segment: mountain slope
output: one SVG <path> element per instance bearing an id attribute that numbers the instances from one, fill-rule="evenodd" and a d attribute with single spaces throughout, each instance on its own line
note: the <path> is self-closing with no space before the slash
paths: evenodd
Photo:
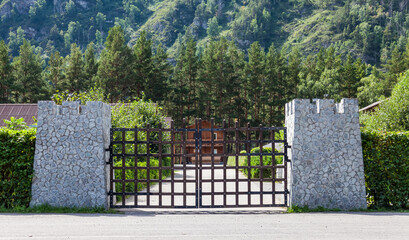
<path id="1" fill-rule="evenodd" d="M 156 47 L 161 43 L 168 51 L 171 57 L 175 55 L 180 44 L 192 37 L 199 42 L 199 50 L 210 40 L 223 36 L 229 39 L 234 39 L 237 45 L 245 51 L 253 41 L 258 41 L 266 50 L 272 43 L 287 50 L 296 46 L 305 54 L 318 52 L 320 48 L 335 47 L 337 52 L 343 54 L 349 53 L 356 57 L 362 58 L 365 62 L 380 66 L 391 53 L 394 48 L 403 49 L 406 43 L 409 26 L 408 7 L 408 0 L 385 0 L 381 1 L 367 0 L 246 0 L 156 0 L 152 1 L 144 0 L 96 0 L 3 0 L 0 5 L 0 36 L 8 42 L 15 56 L 24 36 L 48 57 L 55 49 L 67 55 L 71 43 L 77 43 L 83 50 L 87 44 L 92 41 L 101 49 L 108 30 L 115 25 L 120 25 L 125 31 L 131 46 L 134 44 L 141 31 L 146 31 Z"/>

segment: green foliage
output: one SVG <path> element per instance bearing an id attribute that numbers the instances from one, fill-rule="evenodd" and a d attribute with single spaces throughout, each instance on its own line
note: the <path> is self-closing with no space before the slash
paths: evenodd
<path id="1" fill-rule="evenodd" d="M 260 149 L 261 148 L 257 147 L 250 150 L 250 154 L 244 150 L 240 152 L 239 161 L 238 159 L 239 166 L 245 166 L 245 167 L 249 166 L 248 161 L 250 158 L 250 166 L 260 166 L 260 161 L 262 158 L 262 166 L 272 166 L 272 160 L 274 156 L 275 161 L 274 165 L 283 165 L 283 156 L 281 155 L 275 156 L 263 155 L 265 156 L 257 155 L 257 153 L 260 153 Z M 263 168 L 261 172 L 261 178 L 272 178 L 272 168 Z M 260 168 L 251 168 L 250 171 L 250 178 L 260 178 Z M 230 166 L 236 166 L 236 157 L 230 156 L 227 163 Z M 272 153 L 272 148 L 270 147 L 263 148 L 263 153 Z M 240 169 L 247 177 L 249 170 L 247 169 Z M 277 153 L 279 152 L 276 148 L 275 151 Z"/>
<path id="2" fill-rule="evenodd" d="M 72 92 L 77 92 L 88 88 L 88 84 L 85 78 L 84 68 L 84 64 L 83 55 L 81 51 L 78 46 L 74 43 L 72 44 L 71 45 L 71 50 L 70 55 L 67 56 L 66 64 L 65 69 L 65 81 L 66 89 L 67 89 Z"/>
<path id="3" fill-rule="evenodd" d="M 71 93 L 69 90 L 61 91 L 57 90 L 50 99 L 53 101 L 57 104 L 61 105 L 63 101 L 81 101 L 81 104 L 86 104 L 86 102 L 91 101 L 101 101 L 105 102 L 106 98 L 102 90 L 96 87 L 93 87 L 87 91 L 79 92 L 75 92 Z"/>
<path id="4" fill-rule="evenodd" d="M 321 206 L 319 206 L 316 208 L 312 208 L 312 209 L 307 206 L 299 207 L 301 206 L 292 205 L 294 206 L 290 206 L 287 210 L 287 213 L 301 213 L 318 212 L 339 212 L 342 210 L 338 209 L 328 209 Z"/>
<path id="5" fill-rule="evenodd" d="M 22 102 L 35 102 L 39 100 L 47 99 L 49 96 L 49 86 L 42 77 L 42 61 L 40 55 L 34 53 L 32 47 L 28 41 L 24 40 L 23 44 L 20 48 L 20 52 L 19 56 L 15 58 L 13 62 L 14 72 L 14 76 L 16 80 L 14 85 L 15 95 L 16 100 Z"/>
<path id="6" fill-rule="evenodd" d="M 128 84 L 133 82 L 133 69 L 129 66 L 132 66 L 133 60 L 131 49 L 126 45 L 124 33 L 121 27 L 115 25 L 109 32 L 105 43 L 106 47 L 101 55 L 97 76 L 98 85 L 106 92 L 110 92 L 110 102 L 117 102 L 126 95 L 130 93 L 130 90 Z"/>
<path id="7" fill-rule="evenodd" d="M 141 99 L 126 103 L 120 103 L 112 107 L 112 128 L 147 128 L 148 126 L 151 128 L 159 128 L 160 126 L 164 126 L 164 116 L 162 112 L 162 109 L 152 102 Z M 137 166 L 142 167 L 146 167 L 149 161 L 150 166 L 155 167 L 159 166 L 159 159 L 153 158 L 147 159 L 147 157 L 139 157 L 137 158 L 128 158 L 114 159 L 114 166 L 118 167 L 122 167 L 125 162 L 125 167 L 134 167 L 136 162 Z M 116 179 L 123 179 L 132 180 L 136 177 L 139 179 L 147 179 L 147 175 L 148 173 L 146 169 L 139 169 L 136 173 L 135 170 L 115 170 L 115 175 Z M 137 152 L 139 154 L 147 153 L 147 144 L 138 144 L 136 150 L 134 144 L 127 144 L 125 147 L 125 152 L 122 152 L 122 148 L 116 145 L 112 146 L 115 153 L 127 153 L 133 154 Z M 147 137 L 146 132 L 140 131 L 136 137 L 134 132 L 126 132 L 124 140 L 122 134 L 118 133 L 113 136 L 115 141 L 133 141 L 137 138 L 138 141 L 146 141 Z M 160 134 L 157 132 L 150 132 L 149 139 L 152 141 L 157 141 L 161 139 L 165 141 L 170 139 L 168 132 Z M 125 187 L 121 183 L 116 183 L 115 187 L 118 192 L 122 192 L 123 186 L 127 192 L 135 191 L 135 183 L 125 183 Z M 151 170 L 149 172 L 150 179 L 159 179 L 159 170 L 157 169 Z M 150 144 L 150 153 L 158 153 L 159 149 L 158 145 Z M 171 162 L 170 158 L 162 158 L 162 166 L 170 166 Z M 146 182 L 139 182 L 136 188 L 139 191 L 146 187 Z M 165 178 L 172 173 L 168 170 L 162 170 L 162 178 Z M 167 145 L 163 145 L 162 148 L 163 153 L 171 151 Z M 121 199 L 119 196 L 117 200 Z"/>
<path id="8" fill-rule="evenodd" d="M 28 207 L 31 197 L 31 185 L 33 173 L 33 165 L 35 146 L 36 129 L 32 128 L 21 130 L 16 130 L 5 128 L 0 128 L 0 207 L 5 208 Z M 13 123 L 13 127 L 18 128 Z M 23 125 L 21 122 L 19 125 Z"/>
<path id="9" fill-rule="evenodd" d="M 392 95 L 389 99 L 382 102 L 378 110 L 373 113 L 369 113 L 369 115 L 363 116 L 361 120 L 365 126 L 366 129 L 374 130 L 379 129 L 389 131 L 409 131 L 409 71 L 407 71 L 398 78 L 398 82 L 392 91 Z"/>
<path id="10" fill-rule="evenodd" d="M 0 43 L 0 103 L 5 103 L 10 101 L 11 93 L 11 89 L 14 82 L 14 78 L 12 73 L 12 66 L 10 60 L 11 58 L 8 53 L 9 49 L 8 47 L 3 40 Z"/>
<path id="11" fill-rule="evenodd" d="M 392 208 L 396 209 L 403 208 L 407 209 L 409 206 L 409 191 L 408 187 L 409 183 L 409 132 L 391 132 L 365 131 L 362 134 L 362 143 L 367 196 L 367 200 L 371 208 Z"/>
<path id="12" fill-rule="evenodd" d="M 28 128 L 27 124 L 25 123 L 23 118 L 16 119 L 15 117 L 11 117 L 10 120 L 3 119 L 4 123 L 6 124 L 6 128 L 12 130 L 24 130 Z"/>
<path id="13" fill-rule="evenodd" d="M 84 208 L 79 208 L 73 207 L 75 208 L 65 207 L 53 207 L 46 204 L 45 205 L 41 205 L 33 207 L 18 206 L 13 208 L 6 208 L 0 207 L 0 213 L 84 213 L 113 214 L 119 214 L 122 213 L 112 209 L 107 210 L 106 211 L 104 207 Z"/>
<path id="14" fill-rule="evenodd" d="M 210 38 L 215 38 L 219 35 L 221 30 L 221 26 L 219 26 L 218 21 L 216 17 L 212 17 L 214 18 L 210 18 L 207 24 L 208 24 L 207 33 Z"/>

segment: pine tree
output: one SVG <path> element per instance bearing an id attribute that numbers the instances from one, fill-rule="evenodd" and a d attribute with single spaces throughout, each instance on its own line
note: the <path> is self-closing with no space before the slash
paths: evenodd
<path id="1" fill-rule="evenodd" d="M 87 47 L 84 58 L 84 67 L 85 89 L 88 89 L 94 85 L 93 79 L 96 75 L 98 71 L 98 63 L 95 57 L 95 46 L 93 42 L 91 42 Z"/>
<path id="2" fill-rule="evenodd" d="M 287 101 L 291 101 L 292 99 L 296 98 L 297 94 L 297 87 L 300 81 L 299 76 L 299 75 L 301 68 L 301 63 L 302 59 L 299 51 L 298 48 L 293 48 L 290 53 L 288 59 L 287 83 L 287 88 L 286 95 Z"/>
<path id="3" fill-rule="evenodd" d="M 105 43 L 106 47 L 102 52 L 98 69 L 97 77 L 98 85 L 104 90 L 106 94 L 109 94 L 111 102 L 116 102 L 119 100 L 130 96 L 134 81 L 133 72 L 133 59 L 132 52 L 126 44 L 123 30 L 120 26 L 116 26 L 111 28 Z"/>
<path id="4" fill-rule="evenodd" d="M 50 55 L 50 57 L 47 68 L 46 67 L 45 75 L 46 79 L 51 83 L 55 91 L 56 90 L 63 90 L 67 89 L 66 83 L 65 81 L 64 68 L 65 62 L 64 58 L 59 55 L 61 54 L 57 51 Z"/>
<path id="5" fill-rule="evenodd" d="M 29 42 L 24 39 L 23 44 L 20 48 L 19 55 L 14 59 L 13 64 L 14 70 L 15 68 L 14 75 L 16 80 L 14 85 L 16 102 L 37 102 L 38 100 L 47 99 L 49 96 L 49 86 L 42 77 L 42 61 L 40 55 L 35 55 L 31 46 Z"/>
<path id="6" fill-rule="evenodd" d="M 204 51 L 201 61 L 201 66 L 199 76 L 199 84 L 200 82 L 198 93 L 199 99 L 199 110 L 201 114 L 205 119 L 209 119 L 213 117 L 215 109 L 213 104 L 215 96 L 215 92 L 216 92 L 214 84 L 214 80 L 213 78 L 216 71 L 216 66 L 214 58 L 216 50 L 216 41 L 210 41 Z"/>
<path id="7" fill-rule="evenodd" d="M 323 53 L 322 49 L 318 54 L 316 58 L 312 55 L 310 55 L 303 61 L 300 73 L 299 72 L 300 82 L 297 88 L 297 97 L 300 98 L 306 98 L 311 99 L 315 97 L 313 90 L 315 84 L 319 79 L 321 75 L 322 71 L 321 72 L 321 67 L 318 66 L 318 60 L 323 62 L 323 59 L 320 59 Z"/>
<path id="8" fill-rule="evenodd" d="M 349 55 L 348 53 L 346 62 L 344 64 L 342 74 L 342 97 L 352 98 L 355 94 L 356 96 L 357 85 L 360 79 L 357 79 L 355 71 L 354 66 L 353 60 L 350 54 Z"/>
<path id="9" fill-rule="evenodd" d="M 14 80 L 12 72 L 13 70 L 10 60 L 12 59 L 9 55 L 9 49 L 7 45 L 6 45 L 4 41 L 1 41 L 0 44 L 0 103 L 5 103 L 10 101 L 11 90 Z"/>
<path id="10" fill-rule="evenodd" d="M 228 113 L 228 122 L 230 126 L 235 119 L 241 122 L 246 122 L 245 115 L 245 108 L 247 101 L 245 97 L 245 88 L 244 90 L 245 82 L 245 76 L 244 78 L 245 71 L 245 67 L 244 52 L 238 49 L 233 40 L 229 44 L 229 55 L 231 62 L 233 66 L 233 70 L 231 79 L 231 83 L 228 90 L 230 97 L 228 101 L 228 106 L 230 109 Z"/>
<path id="11" fill-rule="evenodd" d="M 270 47 L 266 56 L 266 60 L 265 71 L 266 77 L 265 86 L 266 92 L 265 96 L 264 101 L 266 105 L 266 118 L 264 122 L 270 126 L 281 126 L 283 123 L 285 115 L 284 114 L 284 106 L 287 100 L 285 97 L 286 82 L 285 79 L 287 70 L 285 60 L 281 53 L 277 51 L 273 42 Z"/>
<path id="12" fill-rule="evenodd" d="M 234 97 L 232 92 L 236 92 L 233 90 L 237 84 L 237 77 L 234 72 L 234 68 L 230 54 L 229 48 L 229 44 L 225 38 L 221 38 L 220 40 L 215 43 L 215 51 L 213 57 L 213 63 L 214 67 L 213 70 L 209 76 L 212 82 L 213 88 L 214 89 L 212 103 L 214 107 L 214 117 L 216 121 L 220 122 L 224 119 L 229 119 L 231 110 L 231 108 L 229 105 L 230 99 Z"/>
<path id="13" fill-rule="evenodd" d="M 168 57 L 166 53 L 161 44 L 160 43 L 158 47 L 157 47 L 155 56 L 153 58 L 153 67 L 152 77 L 149 81 L 148 85 L 150 90 L 149 89 L 149 94 L 152 96 L 151 99 L 156 102 L 162 102 L 167 96 L 169 88 L 168 87 L 168 79 L 169 79 L 172 67 L 168 61 Z"/>
<path id="14" fill-rule="evenodd" d="M 85 81 L 84 64 L 83 55 L 79 47 L 74 43 L 71 46 L 71 50 L 70 55 L 67 56 L 66 64 L 65 77 L 65 78 L 67 85 L 68 90 L 72 92 L 78 92 L 86 89 L 87 85 Z"/>
<path id="15" fill-rule="evenodd" d="M 151 93 L 155 87 L 155 83 L 151 81 L 153 73 L 153 65 L 152 46 L 152 41 L 147 39 L 147 35 L 145 31 L 142 31 L 140 36 L 135 44 L 133 52 L 135 61 L 134 60 L 135 79 L 134 92 L 139 99 L 142 95 L 142 92 L 146 91 L 145 93 L 147 98 L 153 100 L 156 98 Z"/>
<path id="16" fill-rule="evenodd" d="M 262 123 L 263 116 L 261 116 L 263 112 L 264 105 L 262 96 L 266 93 L 265 84 L 265 75 L 264 77 L 265 69 L 265 54 L 263 50 L 258 42 L 254 42 L 250 47 L 248 51 L 248 62 L 246 65 L 246 77 L 247 75 L 246 84 L 247 93 L 249 104 L 249 113 L 251 116 L 251 120 L 252 124 L 258 124 Z M 249 119 L 249 117 L 246 113 L 246 118 Z"/>
<path id="17" fill-rule="evenodd" d="M 189 122 L 191 117 L 200 117 L 200 106 L 198 100 L 198 91 L 199 87 L 198 82 L 199 59 L 196 55 L 196 43 L 193 39 L 189 39 L 185 47 L 182 43 L 181 51 L 177 60 L 177 64 L 174 70 L 173 78 L 171 79 L 170 86 L 171 92 L 170 94 L 173 105 L 172 115 L 175 119 L 177 124 L 181 123 L 183 118 L 187 116 Z"/>

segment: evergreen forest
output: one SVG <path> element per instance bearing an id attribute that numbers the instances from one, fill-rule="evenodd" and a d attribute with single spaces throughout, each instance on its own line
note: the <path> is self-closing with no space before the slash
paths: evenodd
<path id="1" fill-rule="evenodd" d="M 121 1 L 53 0 L 2 0 L 0 6 L 0 103 L 34 103 L 40 100 L 48 100 L 57 92 L 70 94 L 98 90 L 111 102 L 130 101 L 140 98 L 150 99 L 159 105 L 179 124 L 184 116 L 190 121 L 197 117 L 208 119 L 248 122 L 254 125 L 282 126 L 284 119 L 284 104 L 295 98 L 332 98 L 337 101 L 343 98 L 358 98 L 361 107 L 390 96 L 402 73 L 409 69 L 409 26 L 408 1 L 388 0 L 381 1 L 365 0 L 178 0 L 125 0 Z"/>

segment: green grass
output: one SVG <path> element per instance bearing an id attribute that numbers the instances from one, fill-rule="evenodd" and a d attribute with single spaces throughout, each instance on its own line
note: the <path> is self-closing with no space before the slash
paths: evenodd
<path id="1" fill-rule="evenodd" d="M 340 209 L 328 209 L 320 206 L 316 208 L 310 208 L 307 206 L 302 207 L 296 206 L 292 206 L 287 209 L 287 213 L 302 213 L 319 212 L 338 212 L 343 211 Z"/>
<path id="2" fill-rule="evenodd" d="M 10 209 L 8 208 L 0 207 L 0 213 L 95 213 L 116 214 L 120 214 L 121 212 L 115 210 L 109 209 L 111 210 L 105 210 L 104 207 L 85 208 L 81 208 L 73 207 L 74 208 L 66 207 L 53 207 L 49 205 L 45 204 L 46 205 L 41 205 L 34 207 L 18 207 Z"/>
<path id="3" fill-rule="evenodd" d="M 409 213 L 409 209 L 403 209 L 383 208 L 378 208 L 362 209 L 346 210 L 336 209 L 338 208 L 331 209 L 325 208 L 320 206 L 316 208 L 310 208 L 307 206 L 302 207 L 296 206 L 292 206 L 287 209 L 287 213 L 304 213 L 323 212 L 342 212 L 340 211 L 347 212 L 401 212 L 405 213 L 405 212 Z"/>

